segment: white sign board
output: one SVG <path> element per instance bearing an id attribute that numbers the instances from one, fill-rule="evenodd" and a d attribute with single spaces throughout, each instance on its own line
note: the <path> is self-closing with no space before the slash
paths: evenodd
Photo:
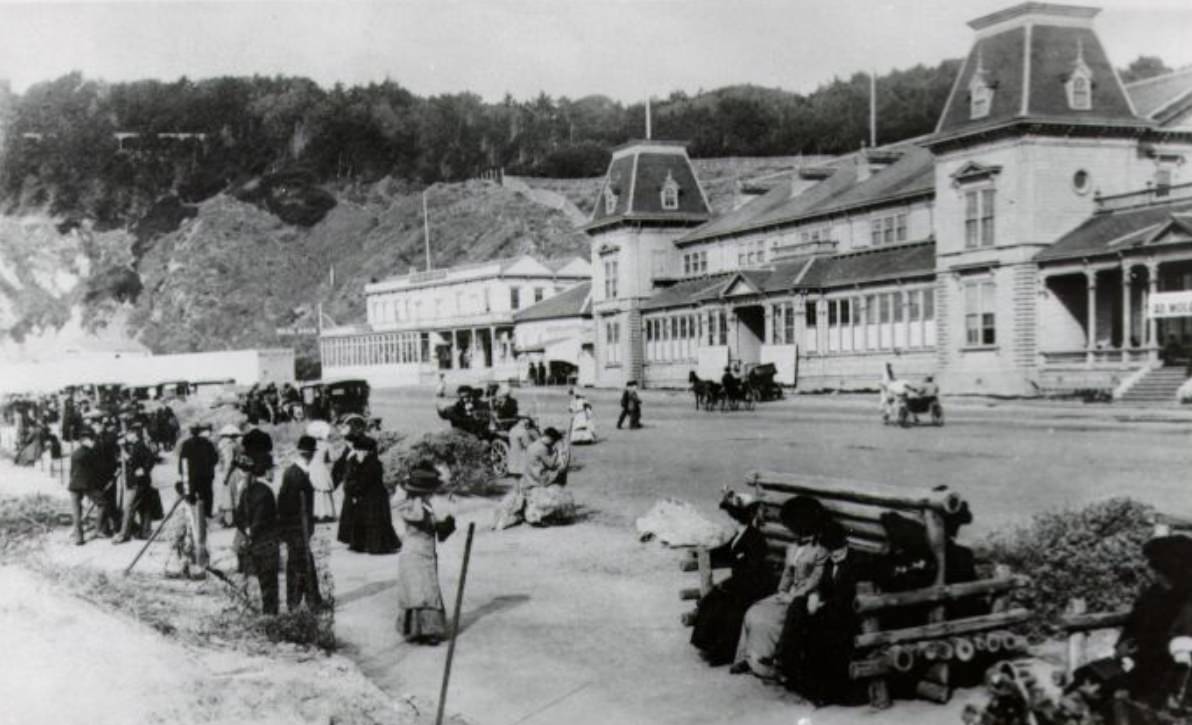
<path id="1" fill-rule="evenodd" d="M 1187 317 L 1192 317 L 1192 290 L 1179 291 L 1156 293 L 1150 296 L 1148 307 L 1148 316 L 1153 319 Z"/>

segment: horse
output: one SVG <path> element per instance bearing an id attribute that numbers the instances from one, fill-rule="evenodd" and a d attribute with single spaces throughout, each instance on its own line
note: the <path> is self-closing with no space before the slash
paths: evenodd
<path id="1" fill-rule="evenodd" d="M 694 395 L 695 401 L 695 409 L 698 410 L 707 402 L 709 395 L 709 382 L 700 379 L 695 371 L 690 371 L 688 380 Z"/>

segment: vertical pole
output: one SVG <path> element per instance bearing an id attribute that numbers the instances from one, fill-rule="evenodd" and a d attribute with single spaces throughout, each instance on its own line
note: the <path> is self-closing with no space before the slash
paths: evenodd
<path id="1" fill-rule="evenodd" d="M 1087 309 L 1086 322 L 1087 326 L 1086 347 L 1086 362 L 1089 366 L 1094 362 L 1096 341 L 1096 270 L 1085 270 L 1087 293 Z"/>
<path id="2" fill-rule="evenodd" d="M 1150 316 L 1150 300 L 1157 293 L 1158 271 L 1158 262 L 1148 261 L 1146 266 L 1148 271 L 1148 279 L 1147 296 L 1144 307 L 1147 317 L 1146 321 L 1148 357 L 1151 362 L 1157 359 L 1158 342 L 1157 337 L 1157 325 L 1155 319 Z"/>
<path id="3" fill-rule="evenodd" d="M 1123 362 L 1129 362 L 1132 346 L 1132 305 L 1131 294 L 1132 290 L 1131 277 L 1131 268 L 1128 263 L 1124 263 L 1121 268 L 1122 280 L 1122 332 L 1121 345 Z"/>
<path id="4" fill-rule="evenodd" d="M 442 725 L 445 709 L 445 704 L 460 619 L 461 608 L 475 526 L 475 522 L 469 523 L 456 599 L 443 679 L 441 687 L 436 720 L 436 725 Z"/>
<path id="5" fill-rule="evenodd" d="M 424 221 L 424 238 L 425 246 L 426 266 L 427 272 L 432 269 L 431 261 L 429 227 L 429 222 L 427 204 L 427 191 L 422 192 L 422 202 Z"/>
<path id="6" fill-rule="evenodd" d="M 647 97 L 645 105 L 645 140 L 651 140 L 652 136 L 651 100 Z"/>
<path id="7" fill-rule="evenodd" d="M 867 687 L 870 706 L 876 709 L 888 709 L 891 703 L 887 682 L 884 677 L 877 677 L 869 680 Z M 880 631 L 880 620 L 875 616 L 867 616 L 861 620 L 861 633 L 871 633 Z M 861 582 L 856 585 L 858 594 L 869 594 L 874 592 L 874 585 L 869 582 Z"/>
<path id="8" fill-rule="evenodd" d="M 876 147 L 877 120 L 876 107 L 876 72 L 871 70 L 870 77 L 870 139 L 869 143 L 871 148 Z"/>
<path id="9" fill-rule="evenodd" d="M 1067 651 L 1067 672 L 1069 676 L 1084 663 L 1084 657 L 1087 634 L 1082 631 L 1073 631 L 1068 634 Z M 1086 613 L 1087 609 L 1086 601 L 1082 598 L 1075 598 L 1068 601 L 1068 614 L 1078 615 Z"/>

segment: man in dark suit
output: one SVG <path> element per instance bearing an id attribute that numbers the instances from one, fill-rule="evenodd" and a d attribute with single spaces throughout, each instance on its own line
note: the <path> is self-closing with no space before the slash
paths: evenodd
<path id="1" fill-rule="evenodd" d="M 124 436 L 122 453 L 125 488 L 122 526 L 119 536 L 113 539 L 113 544 L 122 544 L 129 540 L 134 517 L 138 519 L 138 523 L 143 534 L 148 528 L 148 518 L 149 510 L 147 506 L 152 486 L 151 476 L 153 468 L 158 463 L 158 458 L 136 432 L 129 432 Z"/>
<path id="2" fill-rule="evenodd" d="M 178 457 L 178 470 L 182 484 L 182 494 L 186 498 L 194 546 L 194 563 L 201 569 L 206 567 L 208 561 L 207 542 L 207 517 L 211 515 L 213 502 L 213 483 L 218 462 L 218 452 L 214 445 L 204 434 L 210 431 L 210 425 L 196 425 L 190 427 L 191 437 L 182 443 Z"/>
<path id="3" fill-rule="evenodd" d="M 318 445 L 313 437 L 304 435 L 297 442 L 298 456 L 285 471 L 277 500 L 277 522 L 279 535 L 287 550 L 286 573 L 286 598 L 288 610 L 294 611 L 305 598 L 309 608 L 316 608 L 322 604 L 318 588 L 316 568 L 309 542 L 314 530 L 312 514 L 314 502 L 314 490 L 309 477 L 309 464 Z"/>
<path id="4" fill-rule="evenodd" d="M 102 534 L 102 527 L 109 517 L 107 510 L 107 499 L 103 491 L 105 484 L 101 467 L 94 448 L 96 435 L 91 428 L 82 428 L 78 433 L 78 446 L 71 456 L 71 469 L 68 487 L 72 501 L 72 519 L 75 545 L 82 545 L 84 541 L 82 527 L 82 506 L 84 498 L 91 501 L 96 507 L 95 520 L 96 530 Z"/>
<path id="5" fill-rule="evenodd" d="M 620 429 L 628 417 L 631 429 L 641 428 L 641 402 L 637 390 L 637 383 L 634 379 L 627 382 L 620 401 L 621 411 L 616 427 Z"/>
<path id="6" fill-rule="evenodd" d="M 272 465 L 268 455 L 246 461 L 249 471 L 249 479 L 238 504 L 235 516 L 237 527 L 245 537 L 244 556 L 247 572 L 257 578 L 261 591 L 263 614 L 274 615 L 278 614 L 278 579 L 279 557 L 276 516 L 276 505 L 273 492 L 261 478 L 267 476 Z"/>

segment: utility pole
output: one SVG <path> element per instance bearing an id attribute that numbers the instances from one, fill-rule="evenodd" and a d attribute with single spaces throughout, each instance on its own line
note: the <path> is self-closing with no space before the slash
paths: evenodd
<path id="1" fill-rule="evenodd" d="M 430 271 L 432 267 L 431 260 L 429 226 L 429 221 L 427 207 L 427 192 L 424 190 L 422 194 L 422 200 L 424 220 L 424 233 L 426 261 L 426 270 Z"/>
<path id="2" fill-rule="evenodd" d="M 645 103 L 645 140 L 651 140 L 652 136 L 651 111 L 651 101 L 648 96 Z"/>

